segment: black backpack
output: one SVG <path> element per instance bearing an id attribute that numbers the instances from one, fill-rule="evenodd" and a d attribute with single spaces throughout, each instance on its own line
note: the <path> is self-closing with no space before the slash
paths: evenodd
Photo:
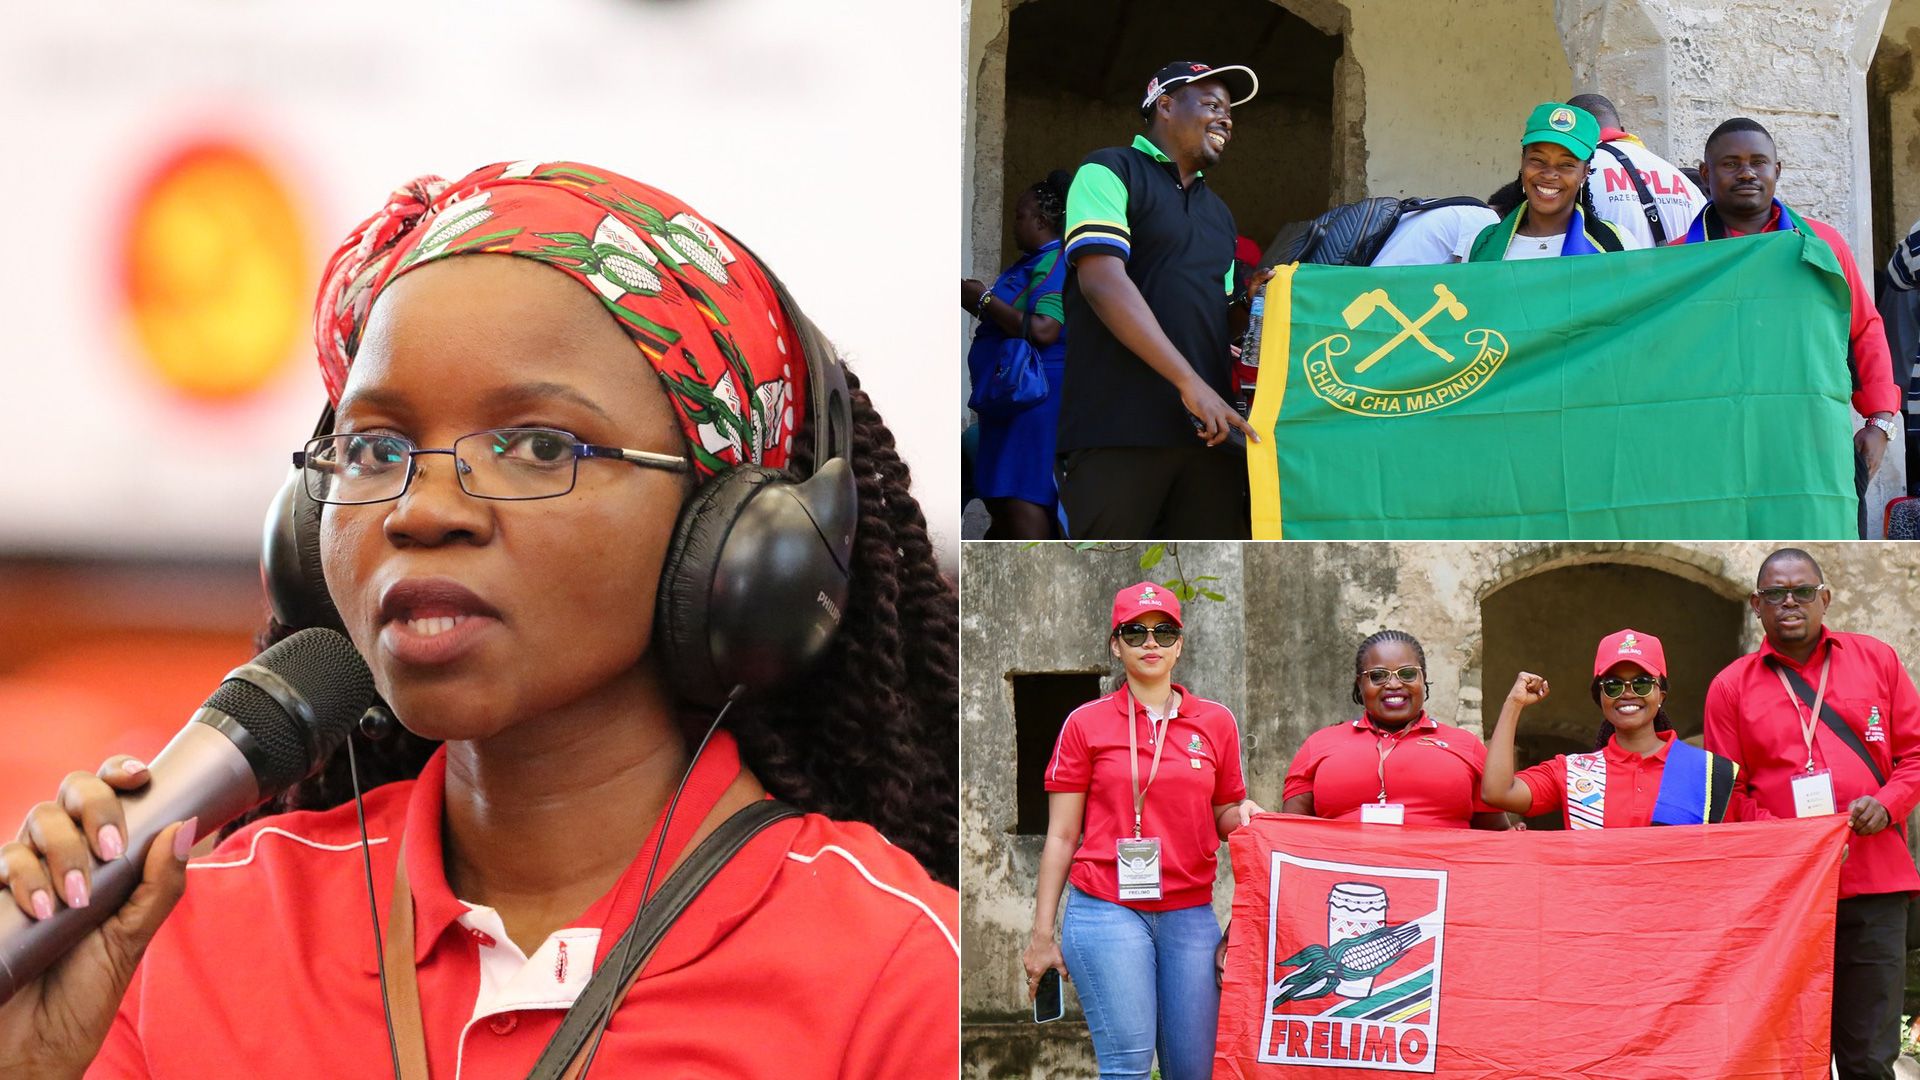
<path id="1" fill-rule="evenodd" d="M 1262 268 L 1290 262 L 1355 266 L 1369 266 L 1404 215 L 1441 207 L 1470 205 L 1483 207 L 1487 204 L 1473 197 L 1459 196 L 1435 199 L 1382 197 L 1365 199 L 1332 208 L 1311 221 L 1293 223 L 1281 229 L 1263 255 Z"/>

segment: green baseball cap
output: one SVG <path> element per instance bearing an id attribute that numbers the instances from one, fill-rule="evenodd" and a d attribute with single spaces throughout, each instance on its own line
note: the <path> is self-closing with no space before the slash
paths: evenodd
<path id="1" fill-rule="evenodd" d="M 1546 102 L 1537 106 L 1530 114 L 1522 141 L 1523 146 L 1546 141 L 1562 146 L 1584 161 L 1591 158 L 1600 140 L 1600 126 L 1595 117 L 1584 109 L 1557 102 Z"/>

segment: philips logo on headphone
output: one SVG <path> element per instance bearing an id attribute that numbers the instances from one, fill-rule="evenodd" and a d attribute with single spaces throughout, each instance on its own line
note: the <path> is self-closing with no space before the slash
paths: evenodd
<path id="1" fill-rule="evenodd" d="M 826 592 L 820 591 L 817 596 L 817 602 L 829 615 L 836 625 L 842 620 L 840 611 Z"/>

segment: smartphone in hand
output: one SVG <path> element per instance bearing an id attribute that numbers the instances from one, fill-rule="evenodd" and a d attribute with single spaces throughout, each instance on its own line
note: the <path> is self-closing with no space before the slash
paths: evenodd
<path id="1" fill-rule="evenodd" d="M 1034 1000 L 1034 1022 L 1044 1023 L 1060 1019 L 1064 1014 L 1064 1005 L 1061 976 L 1057 968 L 1049 968 L 1040 978 Z"/>

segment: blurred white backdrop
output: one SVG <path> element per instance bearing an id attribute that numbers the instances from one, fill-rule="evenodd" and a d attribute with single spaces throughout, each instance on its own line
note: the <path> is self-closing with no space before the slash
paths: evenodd
<path id="1" fill-rule="evenodd" d="M 941 5 L 887 0 L 548 0 L 535 4 L 354 0 L 314 4 L 169 0 L 136 5 L 26 5 L 11 12 L 0 45 L 0 120 L 14 164 L 0 173 L 14 243 L 0 276 L 0 502 L 0 554 L 239 559 L 256 553 L 261 516 L 324 401 L 308 338 L 312 288 L 330 248 L 399 182 L 422 172 L 455 177 L 490 161 L 565 158 L 602 165 L 671 191 L 753 247 L 784 278 L 810 316 L 840 345 L 899 439 L 946 566 L 957 566 L 959 497 L 950 282 L 960 240 L 951 226 L 961 172 L 952 66 L 959 28 Z M 242 163 L 191 157 L 170 173 L 182 153 L 210 143 L 234 149 Z M 253 214 L 279 224 L 226 230 L 205 226 Z M 206 379 L 242 387 L 209 394 Z"/>

